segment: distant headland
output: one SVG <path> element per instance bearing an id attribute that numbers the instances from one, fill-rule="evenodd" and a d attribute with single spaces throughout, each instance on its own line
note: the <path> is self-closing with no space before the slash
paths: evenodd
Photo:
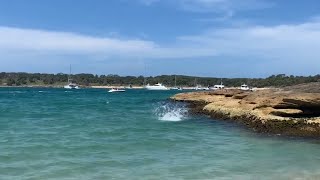
<path id="1" fill-rule="evenodd" d="M 170 75 L 150 76 L 146 77 L 142 76 L 121 76 L 112 74 L 106 75 L 98 75 L 81 73 L 83 74 L 75 74 L 71 75 L 74 82 L 83 87 L 110 87 L 121 86 L 123 87 L 131 85 L 133 87 L 140 88 L 147 83 L 152 84 L 161 83 L 167 86 L 190 87 L 200 86 L 205 87 L 212 86 L 216 84 L 220 84 L 221 77 L 201 77 L 182 75 Z M 68 81 L 68 74 L 59 73 L 57 74 L 35 73 L 28 73 L 20 72 L 16 73 L 6 72 L 0 72 L 0 86 L 16 86 L 39 87 L 63 87 Z M 295 85 L 305 83 L 317 82 L 320 81 L 320 75 L 308 76 L 297 76 L 281 74 L 273 75 L 266 78 L 222 78 L 223 84 L 227 87 L 238 87 L 245 83 L 251 87 L 282 87 Z"/>

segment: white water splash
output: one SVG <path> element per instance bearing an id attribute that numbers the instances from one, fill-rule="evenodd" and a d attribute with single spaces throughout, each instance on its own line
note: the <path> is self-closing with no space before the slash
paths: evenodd
<path id="1" fill-rule="evenodd" d="M 158 119 L 162 121 L 170 121 L 174 122 L 181 121 L 187 118 L 187 108 L 184 106 L 176 104 L 170 103 L 165 103 L 163 104 L 158 104 L 158 107 L 155 108 L 154 112 L 157 117 L 158 115 Z"/>

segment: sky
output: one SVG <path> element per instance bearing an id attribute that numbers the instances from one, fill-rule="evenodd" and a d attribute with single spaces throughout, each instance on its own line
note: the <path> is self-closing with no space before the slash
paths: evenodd
<path id="1" fill-rule="evenodd" d="M 167 0 L 30 0 L 0 0 L 0 72 L 18 72 L 69 73 L 69 64 L 72 64 L 72 73 L 89 73 L 98 74 L 141 75 L 151 76 L 165 74 L 177 74 L 216 77 L 266 77 L 273 74 L 308 75 L 320 74 L 320 2 L 316 0 Z"/>

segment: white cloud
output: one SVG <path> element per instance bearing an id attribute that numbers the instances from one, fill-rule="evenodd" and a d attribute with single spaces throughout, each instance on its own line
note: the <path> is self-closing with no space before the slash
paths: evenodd
<path id="1" fill-rule="evenodd" d="M 194 35 L 181 36 L 174 40 L 168 44 L 160 44 L 156 42 L 136 39 L 125 39 L 88 36 L 72 33 L 38 30 L 4 27 L 0 27 L 0 56 L 9 51 L 13 54 L 28 55 L 32 54 L 33 57 L 40 53 L 42 57 L 53 55 L 73 55 L 91 57 L 94 59 L 99 59 L 99 57 L 115 57 L 123 59 L 140 58 L 162 59 L 187 58 L 201 59 L 201 57 L 215 57 L 219 56 L 230 57 L 239 57 L 239 59 L 246 57 L 259 60 L 264 59 L 270 59 L 274 60 L 296 62 L 300 61 L 318 63 L 320 58 L 320 53 L 318 49 L 320 46 L 320 21 L 311 21 L 306 23 L 271 26 L 264 26 L 250 25 L 239 27 L 216 29 L 209 29 L 202 33 Z"/>
<path id="2" fill-rule="evenodd" d="M 60 32 L 40 30 L 28 29 L 15 28 L 7 27 L 0 27 L 0 49 L 5 50 L 37 51 L 39 52 L 50 53 L 50 52 L 76 54 L 102 54 L 109 55 L 123 53 L 140 53 L 152 49 L 156 46 L 153 42 L 133 39 L 131 40 L 125 40 L 113 38 L 103 37 L 96 37 L 66 32 Z"/>
<path id="3" fill-rule="evenodd" d="M 154 42 L 135 39 L 124 40 L 119 38 L 99 37 L 78 34 L 76 33 L 51 31 L 28 29 L 5 27 L 0 27 L 0 52 L 22 53 L 30 55 L 39 54 L 55 54 L 97 56 L 101 56 L 105 57 L 110 56 L 125 58 L 132 57 L 166 58 L 177 58 L 193 56 L 201 56 L 209 54 L 212 55 L 212 50 L 209 51 L 204 48 L 198 49 L 193 49 L 193 47 L 184 46 L 180 47 L 170 46 L 162 47 Z"/>
<path id="4" fill-rule="evenodd" d="M 235 28 L 212 29 L 207 31 L 200 35 L 179 37 L 179 41 L 196 44 L 200 47 L 209 47 L 216 50 L 220 55 L 231 56 L 249 56 L 257 58 L 275 58 L 281 60 L 281 58 L 291 58 L 291 60 L 316 61 L 320 60 L 320 53 L 317 48 L 320 47 L 320 21 L 316 21 L 312 22 L 308 22 L 294 25 L 262 26 L 251 26 Z"/>

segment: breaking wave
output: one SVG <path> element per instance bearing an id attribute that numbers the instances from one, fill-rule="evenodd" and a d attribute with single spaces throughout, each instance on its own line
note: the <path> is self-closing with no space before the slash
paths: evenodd
<path id="1" fill-rule="evenodd" d="M 173 121 L 173 122 L 185 120 L 186 119 L 188 115 L 187 116 L 188 111 L 186 105 L 181 103 L 162 102 L 160 102 L 155 106 L 154 113 L 158 118 L 159 120 L 164 121 Z"/>

